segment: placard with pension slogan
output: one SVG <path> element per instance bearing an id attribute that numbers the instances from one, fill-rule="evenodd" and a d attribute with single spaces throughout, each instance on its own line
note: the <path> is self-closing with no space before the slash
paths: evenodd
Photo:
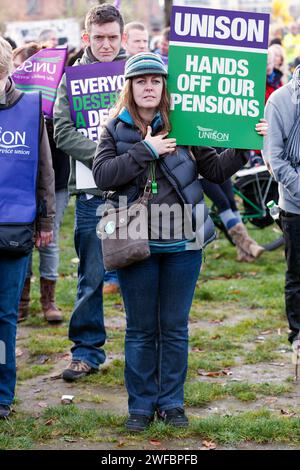
<path id="1" fill-rule="evenodd" d="M 264 113 L 269 20 L 269 15 L 245 12 L 174 6 L 172 10 L 169 55 L 169 67 L 168 88 L 171 99 L 171 119 L 172 131 L 169 136 L 176 137 L 178 145 L 202 145 L 231 148 L 261 149 L 263 139 L 255 132 L 255 126 Z"/>

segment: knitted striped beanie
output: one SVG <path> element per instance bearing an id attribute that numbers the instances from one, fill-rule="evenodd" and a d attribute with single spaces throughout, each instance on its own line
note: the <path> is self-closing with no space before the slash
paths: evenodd
<path id="1" fill-rule="evenodd" d="M 167 76 L 167 71 L 163 62 L 160 56 L 153 53 L 146 53 L 142 52 L 129 57 L 125 65 L 125 79 L 147 74 L 156 74 L 160 75 Z"/>

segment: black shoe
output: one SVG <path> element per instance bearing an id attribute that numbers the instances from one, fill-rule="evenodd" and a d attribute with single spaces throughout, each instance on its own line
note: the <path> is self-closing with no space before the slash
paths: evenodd
<path id="1" fill-rule="evenodd" d="M 137 432 L 141 432 L 147 429 L 154 419 L 154 416 L 150 416 L 134 414 L 130 414 L 125 425 L 128 430 L 130 431 Z"/>
<path id="2" fill-rule="evenodd" d="M 11 413 L 11 411 L 10 406 L 6 405 L 1 405 L 0 403 L 0 419 L 7 419 Z"/>
<path id="3" fill-rule="evenodd" d="M 162 420 L 167 424 L 177 427 L 187 427 L 189 423 L 183 408 L 174 408 L 163 411 L 157 411 L 157 416 L 159 420 Z"/>
<path id="4" fill-rule="evenodd" d="M 84 361 L 72 360 L 68 367 L 63 371 L 62 376 L 63 379 L 68 382 L 71 382 L 86 376 L 97 371 L 98 370 L 91 367 L 86 363 Z"/>

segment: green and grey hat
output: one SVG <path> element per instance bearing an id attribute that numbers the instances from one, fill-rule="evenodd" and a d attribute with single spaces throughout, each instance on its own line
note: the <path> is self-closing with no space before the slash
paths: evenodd
<path id="1" fill-rule="evenodd" d="M 153 53 L 146 53 L 142 52 L 130 57 L 127 61 L 125 65 L 125 79 L 126 79 L 142 75 L 151 74 L 149 75 L 155 74 L 160 75 L 167 76 L 167 71 L 165 66 L 160 56 Z"/>

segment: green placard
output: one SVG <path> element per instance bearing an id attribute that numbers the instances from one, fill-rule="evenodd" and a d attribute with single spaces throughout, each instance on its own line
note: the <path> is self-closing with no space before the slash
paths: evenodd
<path id="1" fill-rule="evenodd" d="M 255 125 L 264 114 L 265 76 L 267 58 L 266 54 L 213 49 L 170 46 L 169 53 L 169 68 L 168 87 L 171 97 L 171 118 L 172 130 L 170 137 L 176 137 L 178 145 L 205 145 L 219 147 L 258 149 L 262 148 L 262 137 L 255 132 Z"/>
<path id="2" fill-rule="evenodd" d="M 171 97 L 171 112 L 170 117 L 172 128 L 171 137 L 176 137 L 178 145 L 201 145 L 219 147 L 254 149 L 262 149 L 264 139 L 256 133 L 255 126 L 264 115 L 269 16 L 265 14 L 224 10 L 218 10 L 194 7 L 173 6 L 172 12 L 170 36 L 168 89 Z"/>

